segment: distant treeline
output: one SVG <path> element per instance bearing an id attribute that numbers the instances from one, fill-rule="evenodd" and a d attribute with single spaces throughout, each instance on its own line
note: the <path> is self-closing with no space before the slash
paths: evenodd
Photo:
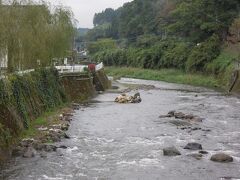
<path id="1" fill-rule="evenodd" d="M 208 72 L 218 74 L 224 71 L 231 66 L 232 61 L 238 57 L 234 54 L 223 51 L 223 46 L 224 42 L 237 43 L 240 39 L 240 21 L 239 14 L 240 0 L 190 0 L 135 0 L 125 4 L 117 10 L 107 9 L 101 13 L 95 14 L 94 21 L 95 27 L 86 34 L 86 39 L 93 42 L 88 44 L 88 49 L 94 60 L 103 61 L 108 65 L 116 65 L 158 69 L 161 68 L 175 68 L 190 71 Z"/>
<path id="2" fill-rule="evenodd" d="M 72 17 L 72 14 L 69 10 L 62 7 L 50 8 L 48 4 L 44 2 L 37 4 L 33 2 L 24 0 L 16 1 L 13 0 L 4 5 L 0 5 L 0 57 L 6 54 L 8 55 L 8 71 L 12 72 L 16 70 L 34 68 L 40 66 L 50 66 L 53 58 L 58 58 L 66 56 L 67 52 L 71 46 L 74 32 Z"/>

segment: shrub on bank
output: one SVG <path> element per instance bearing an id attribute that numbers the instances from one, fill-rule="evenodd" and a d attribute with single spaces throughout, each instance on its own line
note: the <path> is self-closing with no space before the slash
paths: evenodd
<path id="1" fill-rule="evenodd" d="M 187 71 L 192 71 L 190 72 L 196 71 L 203 72 L 206 70 L 206 66 L 207 64 L 212 62 L 215 58 L 217 58 L 220 53 L 221 48 L 220 41 L 219 37 L 216 35 L 214 35 L 202 43 L 194 47 L 189 56 L 186 63 L 186 67 Z"/>

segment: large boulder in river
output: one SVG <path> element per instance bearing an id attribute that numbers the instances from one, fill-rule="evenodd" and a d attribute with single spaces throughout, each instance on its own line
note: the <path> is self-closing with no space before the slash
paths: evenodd
<path id="1" fill-rule="evenodd" d="M 223 162 L 224 163 L 233 162 L 233 157 L 230 156 L 226 154 L 222 153 L 218 153 L 218 154 L 213 155 L 210 160 L 216 162 Z"/>
<path id="2" fill-rule="evenodd" d="M 177 150 L 177 148 L 173 146 L 172 147 L 168 147 L 163 149 L 163 155 L 166 156 L 178 156 L 182 154 Z"/>
<path id="3" fill-rule="evenodd" d="M 123 94 L 119 95 L 117 98 L 116 96 L 115 102 L 120 103 L 128 103 L 130 99 L 130 97 L 125 94 Z"/>
<path id="4" fill-rule="evenodd" d="M 202 150 L 202 145 L 198 143 L 188 143 L 184 148 L 184 149 L 195 150 Z"/>
<path id="5" fill-rule="evenodd" d="M 116 96 L 115 102 L 124 104 L 127 103 L 140 103 L 142 100 L 140 96 L 140 93 L 136 93 L 134 96 L 129 96 L 125 94 L 122 94 L 117 97 Z"/>

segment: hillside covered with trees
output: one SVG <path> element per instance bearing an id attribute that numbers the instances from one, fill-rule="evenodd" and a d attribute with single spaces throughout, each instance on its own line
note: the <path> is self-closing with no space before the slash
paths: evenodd
<path id="1" fill-rule="evenodd" d="M 240 24 L 239 11 L 240 3 L 238 0 L 190 0 L 135 0 L 125 4 L 117 10 L 107 9 L 101 13 L 96 14 L 93 21 L 95 26 L 86 36 L 87 41 L 89 41 L 88 49 L 93 59 L 97 61 L 102 61 L 108 65 L 128 66 L 154 69 L 167 68 L 176 68 L 186 71 L 203 72 L 217 75 L 224 72 L 229 72 L 232 68 L 232 62 L 238 59 L 238 54 L 240 35 Z"/>

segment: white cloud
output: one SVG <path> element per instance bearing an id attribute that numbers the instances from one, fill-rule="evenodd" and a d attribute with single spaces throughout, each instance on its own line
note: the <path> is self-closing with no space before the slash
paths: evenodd
<path id="1" fill-rule="evenodd" d="M 107 8 L 113 8 L 115 9 L 123 5 L 124 3 L 132 1 L 133 0 L 50 0 L 48 1 L 55 5 L 61 5 L 66 6 L 71 8 L 73 12 L 75 17 L 78 21 L 78 26 L 81 27 L 86 27 L 90 28 L 93 27 L 93 23 L 92 23 L 94 15 L 94 14 L 102 11 Z"/>

